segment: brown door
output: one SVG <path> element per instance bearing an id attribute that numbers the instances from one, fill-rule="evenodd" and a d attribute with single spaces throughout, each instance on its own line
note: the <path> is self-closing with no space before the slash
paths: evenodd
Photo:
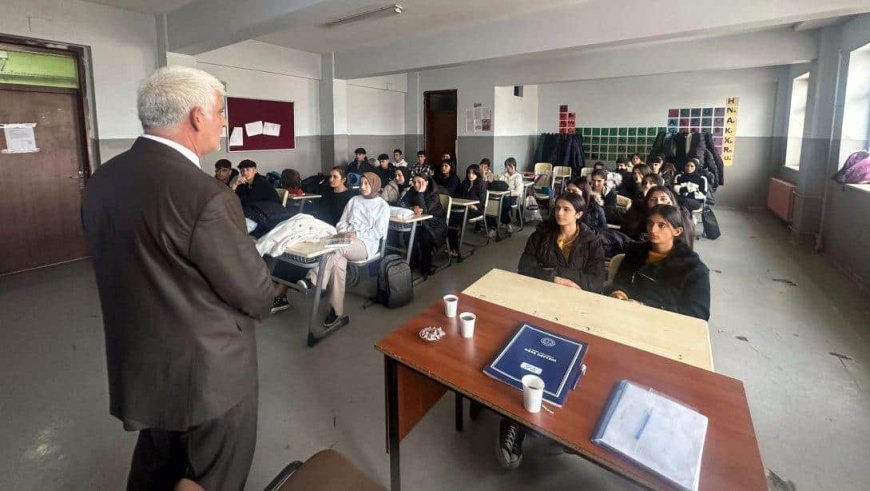
<path id="1" fill-rule="evenodd" d="M 458 162 L 458 156 L 456 152 L 457 128 L 457 90 L 446 90 L 444 91 L 429 91 L 424 93 L 425 123 L 424 131 L 425 147 L 428 156 L 429 162 L 433 167 L 433 172 L 438 172 L 438 164 L 441 160 L 441 156 L 445 153 L 449 154 Z"/>
<path id="2" fill-rule="evenodd" d="M 84 168 L 81 106 L 77 90 L 10 85 L 0 85 L 0 124 L 17 123 L 37 123 L 34 129 L 38 153 L 0 153 L 0 211 L 0 274 L 13 272 L 80 258 L 87 254 L 81 228 L 80 209 Z M 4 131 L 0 129 L 0 149 L 8 148 Z"/>

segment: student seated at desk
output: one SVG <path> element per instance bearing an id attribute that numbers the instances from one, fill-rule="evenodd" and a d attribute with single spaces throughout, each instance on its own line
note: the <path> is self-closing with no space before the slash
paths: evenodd
<path id="1" fill-rule="evenodd" d="M 410 187 L 411 185 L 411 173 L 408 166 L 396 168 L 395 178 L 385 186 L 382 188 L 381 197 L 390 205 L 397 205 Z"/>
<path id="2" fill-rule="evenodd" d="M 302 181 L 300 173 L 293 169 L 286 169 L 282 171 L 279 186 L 287 191 L 292 196 L 300 196 L 304 194 L 304 190 L 302 188 Z"/>
<path id="3" fill-rule="evenodd" d="M 243 206 L 256 202 L 268 202 L 281 203 L 280 199 L 276 191 L 266 178 L 257 172 L 257 164 L 251 160 L 243 160 L 238 167 L 240 175 L 231 185 L 231 189 L 235 191 Z"/>
<path id="4" fill-rule="evenodd" d="M 674 180 L 676 176 L 676 168 L 674 164 L 670 162 L 665 162 L 661 169 L 660 174 L 665 182 L 665 186 L 672 187 Z"/>
<path id="5" fill-rule="evenodd" d="M 651 173 L 643 176 L 640 185 L 640 196 L 632 200 L 632 205 L 623 215 L 620 231 L 635 240 L 640 240 L 640 236 L 644 233 L 646 227 L 647 209 L 645 205 L 645 201 L 648 191 L 654 187 L 659 187 L 664 185 L 663 178 L 657 174 Z"/>
<path id="6" fill-rule="evenodd" d="M 353 173 L 361 175 L 366 172 L 374 172 L 377 170 L 368 162 L 366 150 L 362 147 L 355 149 L 354 160 L 349 163 L 346 170 L 347 173 Z"/>
<path id="7" fill-rule="evenodd" d="M 431 219 L 425 220 L 420 223 L 422 230 L 418 230 L 415 236 L 414 253 L 412 257 L 412 267 L 416 266 L 418 270 L 424 278 L 432 274 L 432 258 L 435 250 L 444 243 L 447 233 L 446 213 L 441 204 L 439 195 L 434 189 L 434 184 L 429 176 L 425 174 L 416 174 L 412 180 L 412 186 L 401 200 L 401 206 L 412 209 L 416 215 L 432 215 Z"/>
<path id="8" fill-rule="evenodd" d="M 490 183 L 496 180 L 496 176 L 492 171 L 492 164 L 489 158 L 484 158 L 478 164 L 481 172 L 481 176 L 486 183 Z"/>
<path id="9" fill-rule="evenodd" d="M 685 207 L 691 211 L 700 209 L 708 191 L 707 184 L 704 179 L 697 171 L 700 164 L 698 159 L 692 158 L 685 164 L 684 171 L 680 174 L 676 176 L 673 187 L 681 206 Z"/>
<path id="10" fill-rule="evenodd" d="M 510 157 L 505 160 L 505 172 L 501 175 L 500 180 L 508 183 L 508 189 L 511 193 L 501 199 L 505 200 L 502 204 L 501 221 L 509 233 L 513 231 L 511 224 L 512 208 L 522 197 L 525 188 L 521 174 L 516 170 L 517 164 L 515 158 Z"/>
<path id="11" fill-rule="evenodd" d="M 235 178 L 239 175 L 238 171 L 232 168 L 232 163 L 227 159 L 219 159 L 214 165 L 215 170 L 214 177 L 229 187 Z"/>
<path id="12" fill-rule="evenodd" d="M 323 324 L 326 329 L 346 325 L 350 319 L 344 312 L 344 301 L 347 261 L 360 261 L 373 256 L 378 253 L 380 242 L 388 232 L 390 215 L 389 206 L 379 195 L 381 185 L 379 176 L 371 172 L 365 172 L 360 179 L 360 195 L 354 196 L 347 204 L 336 228 L 339 233 L 352 239 L 350 246 L 338 249 L 327 257 L 324 264 L 323 289 L 329 289 L 329 301 L 332 307 Z M 297 283 L 302 287 L 308 289 L 315 287 L 318 273 L 317 268 L 312 268 L 306 277 Z"/>
<path id="13" fill-rule="evenodd" d="M 427 161 L 427 155 L 425 151 L 421 150 L 417 152 L 417 162 L 411 167 L 412 175 L 423 174 L 430 177 L 433 173 L 431 168 Z"/>
<path id="14" fill-rule="evenodd" d="M 629 245 L 610 291 L 612 297 L 707 320 L 710 316 L 710 293 L 709 270 L 692 248 L 688 239 L 683 214 L 678 207 L 670 205 L 656 205 L 650 209 L 647 224 L 649 240 Z"/>
<path id="15" fill-rule="evenodd" d="M 553 213 L 554 218 L 542 224 L 529 238 L 519 261 L 518 273 L 569 287 L 597 293 L 602 293 L 606 273 L 604 266 L 604 253 L 601 240 L 595 233 L 582 223 L 583 216 L 586 205 L 581 194 L 573 193 L 563 193 L 555 202 Z M 522 447 L 525 435 L 525 428 L 512 420 L 502 417 L 497 443 L 497 457 L 500 464 L 507 469 L 515 469 L 522 461 Z"/>
<path id="16" fill-rule="evenodd" d="M 339 165 L 331 169 L 328 179 L 329 188 L 318 202 L 318 213 L 316 213 L 317 218 L 331 225 L 336 226 L 344 211 L 346 205 L 355 194 L 347 187 L 347 178 L 345 169 Z"/>
<path id="17" fill-rule="evenodd" d="M 609 230 L 603 206 L 599 205 L 597 201 L 592 198 L 592 192 L 587 177 L 582 176 L 574 179 L 566 186 L 566 192 L 581 195 L 586 203 L 586 208 L 583 215 L 583 223 L 594 232 L 599 233 Z"/>
<path id="18" fill-rule="evenodd" d="M 441 189 L 436 190 L 440 193 L 455 196 L 460 186 L 460 181 L 457 175 L 453 161 L 449 160 L 445 160 L 441 163 L 439 171 L 433 178 L 435 182 Z"/>
<path id="19" fill-rule="evenodd" d="M 473 164 L 468 167 L 466 174 L 466 178 L 461 184 L 454 198 L 473 200 L 479 202 L 468 206 L 468 219 L 480 216 L 483 212 L 486 198 L 486 183 L 482 178 L 479 165 Z M 452 256 L 458 256 L 459 246 L 460 248 L 459 239 L 461 231 L 457 230 L 448 230 L 449 249 Z M 461 222 L 463 218 L 464 210 L 457 207 L 449 218 L 451 226 L 461 226 Z M 494 229 L 492 233 L 494 236 Z"/>

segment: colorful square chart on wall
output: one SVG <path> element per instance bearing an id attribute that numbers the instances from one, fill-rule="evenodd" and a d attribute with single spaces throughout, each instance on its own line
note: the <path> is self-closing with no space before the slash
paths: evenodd
<path id="1" fill-rule="evenodd" d="M 614 161 L 620 156 L 625 157 L 636 152 L 643 155 L 648 154 L 658 133 L 668 131 L 666 126 L 648 127 L 620 127 L 610 128 L 586 127 L 578 128 L 577 132 L 583 135 L 584 156 L 588 159 L 593 160 Z"/>

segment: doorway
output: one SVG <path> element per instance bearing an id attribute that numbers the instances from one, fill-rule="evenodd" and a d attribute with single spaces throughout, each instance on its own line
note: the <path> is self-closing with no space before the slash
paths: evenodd
<path id="1" fill-rule="evenodd" d="M 457 90 L 450 90 L 430 91 L 424 92 L 424 147 L 434 172 L 437 172 L 438 164 L 441 160 L 441 156 L 446 153 L 451 155 L 458 166 L 459 159 L 457 153 Z"/>
<path id="2" fill-rule="evenodd" d="M 83 258 L 87 253 L 82 231 L 80 213 L 82 193 L 85 179 L 90 171 L 86 138 L 82 67 L 83 51 L 51 49 L 13 43 L 0 38 L 0 126 L 0 190 L 0 207 L 3 211 L 0 221 L 0 275 L 26 270 Z M 21 144 L 21 131 L 21 125 L 32 128 L 35 145 Z"/>

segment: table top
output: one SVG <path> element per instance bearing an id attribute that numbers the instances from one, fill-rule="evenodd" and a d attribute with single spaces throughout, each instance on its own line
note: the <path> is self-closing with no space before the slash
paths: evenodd
<path id="1" fill-rule="evenodd" d="M 428 214 L 424 214 L 418 216 L 416 215 L 406 218 L 399 217 L 391 215 L 390 218 L 390 222 L 395 223 L 408 223 L 408 224 L 421 221 L 427 220 L 432 218 L 433 216 Z"/>
<path id="2" fill-rule="evenodd" d="M 465 207 L 478 204 L 480 203 L 479 200 L 468 199 L 458 198 L 452 198 L 452 204 L 455 206 L 465 206 Z"/>
<path id="3" fill-rule="evenodd" d="M 315 242 L 300 242 L 287 247 L 284 253 L 308 259 L 312 259 L 344 247 L 349 245 L 341 245 L 334 247 L 326 248 L 323 241 L 317 241 Z"/>
<path id="4" fill-rule="evenodd" d="M 510 193 L 510 191 L 509 190 L 499 191 L 490 190 L 489 192 L 490 196 L 503 196 Z"/>
<path id="5" fill-rule="evenodd" d="M 463 294 L 459 294 L 459 312 L 474 312 L 477 316 L 474 338 L 466 339 L 459 335 L 458 317 L 451 319 L 444 316 L 443 304 L 440 299 L 379 342 L 374 346 L 386 356 L 438 382 L 471 398 L 572 449 L 581 455 L 636 482 L 653 489 L 672 489 L 662 479 L 592 442 L 591 435 L 613 387 L 619 380 L 626 379 L 652 388 L 695 408 L 709 419 L 701 470 L 700 490 L 767 490 L 766 479 L 743 386 L 740 381 L 656 355 Z M 484 374 L 482 369 L 491 362 L 524 321 L 562 336 L 589 343 L 584 363 L 589 367 L 576 389 L 569 394 L 563 408 L 555 408 L 555 415 L 542 412 L 535 414 L 524 411 L 521 392 Z M 442 326 L 448 335 L 437 343 L 425 343 L 417 334 L 425 326 Z"/>
<path id="6" fill-rule="evenodd" d="M 290 198 L 288 199 L 295 200 L 316 199 L 321 198 L 322 196 L 318 194 L 311 194 L 305 193 L 307 194 L 300 195 L 296 195 L 290 196 Z"/>
<path id="7" fill-rule="evenodd" d="M 498 269 L 494 269 L 466 288 L 463 293 L 494 303 L 503 307 L 527 313 L 614 341 L 707 370 L 714 371 L 708 327 L 706 322 L 696 318 L 615 299 L 606 296 L 583 291 Z"/>

